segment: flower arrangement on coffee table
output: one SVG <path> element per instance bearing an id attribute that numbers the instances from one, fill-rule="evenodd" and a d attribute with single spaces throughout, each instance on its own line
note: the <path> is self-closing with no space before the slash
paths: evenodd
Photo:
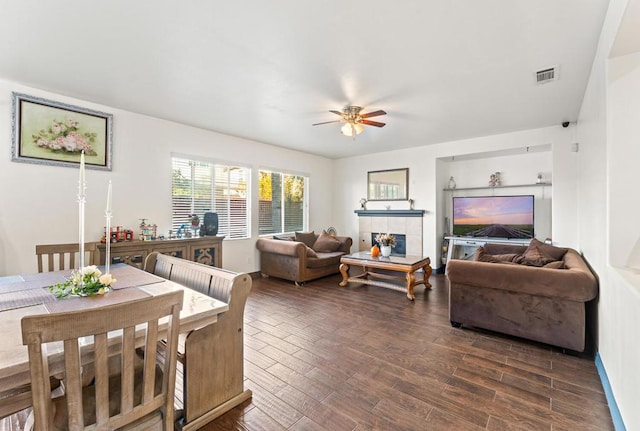
<path id="1" fill-rule="evenodd" d="M 378 233 L 375 238 L 376 242 L 382 246 L 389 246 L 394 247 L 396 244 L 395 238 L 392 234 L 386 233 L 387 234 Z"/>
<path id="2" fill-rule="evenodd" d="M 383 257 L 389 257 L 391 253 L 391 248 L 396 245 L 396 241 L 394 236 L 388 233 L 384 234 L 382 233 L 378 233 L 375 238 L 376 242 L 380 245 L 380 252 Z"/>
<path id="3" fill-rule="evenodd" d="M 80 270 L 73 271 L 69 279 L 63 282 L 50 286 L 50 291 L 58 298 L 64 298 L 68 296 L 92 296 L 104 294 L 112 289 L 111 285 L 117 281 L 111 274 L 104 274 L 94 265 L 84 267 Z"/>

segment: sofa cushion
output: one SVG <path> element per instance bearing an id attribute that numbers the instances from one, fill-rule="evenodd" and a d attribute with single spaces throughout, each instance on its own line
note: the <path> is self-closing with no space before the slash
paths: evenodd
<path id="1" fill-rule="evenodd" d="M 307 246 L 313 248 L 313 246 L 316 240 L 316 236 L 313 230 L 312 232 L 295 232 L 295 241 L 301 242 L 305 244 Z"/>
<path id="2" fill-rule="evenodd" d="M 305 246 L 306 248 L 306 256 L 310 258 L 317 258 L 318 256 L 316 252 L 311 248 L 307 246 Z"/>
<path id="3" fill-rule="evenodd" d="M 307 258 L 307 268 L 323 268 L 329 266 L 333 266 L 337 269 L 340 264 L 340 260 L 344 253 L 335 251 L 337 252 L 317 252 L 318 258 Z"/>
<path id="4" fill-rule="evenodd" d="M 542 267 L 548 264 L 557 260 L 545 253 L 541 248 L 536 245 L 530 245 L 527 249 L 522 256 L 518 257 L 515 261 L 518 263 L 530 266 Z"/>
<path id="5" fill-rule="evenodd" d="M 534 238 L 532 239 L 528 248 L 532 247 L 536 247 L 542 252 L 546 255 L 550 257 L 554 260 L 557 261 L 562 259 L 568 250 L 568 248 L 557 247 L 552 245 L 546 244 Z"/>
<path id="6" fill-rule="evenodd" d="M 315 242 L 312 247 L 316 252 L 334 252 L 339 249 L 341 244 L 339 240 L 333 236 L 332 236 L 323 230 Z"/>

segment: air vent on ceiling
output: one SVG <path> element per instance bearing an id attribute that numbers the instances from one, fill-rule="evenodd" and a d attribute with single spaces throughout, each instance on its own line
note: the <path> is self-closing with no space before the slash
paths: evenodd
<path id="1" fill-rule="evenodd" d="M 557 69 L 555 66 L 536 71 L 536 83 L 541 84 L 553 81 L 557 79 Z"/>

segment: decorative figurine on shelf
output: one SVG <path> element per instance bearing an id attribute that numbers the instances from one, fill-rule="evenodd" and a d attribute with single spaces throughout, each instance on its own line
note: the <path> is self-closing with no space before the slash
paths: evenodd
<path id="1" fill-rule="evenodd" d="M 360 201 L 361 208 L 362 210 L 366 210 L 366 206 L 367 200 L 366 198 L 361 198 Z"/>
<path id="2" fill-rule="evenodd" d="M 537 178 L 536 184 L 540 184 L 544 183 L 542 173 L 538 173 Z"/>
<path id="3" fill-rule="evenodd" d="M 146 241 L 149 240 L 155 240 L 157 235 L 157 225 L 153 224 L 153 225 L 147 223 L 145 219 L 141 219 L 140 230 L 140 235 L 139 233 L 140 240 Z"/>
<path id="4" fill-rule="evenodd" d="M 489 186 L 492 187 L 500 186 L 501 185 L 500 172 L 494 172 L 496 173 L 490 175 Z"/>
<path id="5" fill-rule="evenodd" d="M 412 210 L 414 209 L 414 200 L 412 199 L 408 199 L 409 205 L 409 209 Z"/>
<path id="6" fill-rule="evenodd" d="M 448 188 L 451 189 L 455 189 L 456 187 L 456 183 L 453 176 L 451 176 L 448 183 Z"/>
<path id="7" fill-rule="evenodd" d="M 193 233 L 193 237 L 199 234 L 200 224 L 200 219 L 198 215 L 194 213 L 190 214 L 188 214 L 190 221 Z"/>

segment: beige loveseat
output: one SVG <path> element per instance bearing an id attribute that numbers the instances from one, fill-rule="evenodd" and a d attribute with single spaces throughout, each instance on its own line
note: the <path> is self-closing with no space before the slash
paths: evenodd
<path id="1" fill-rule="evenodd" d="M 597 280 L 584 260 L 575 250 L 555 247 L 533 240 L 529 247 L 524 246 L 487 244 L 478 250 L 479 261 L 452 260 L 445 265 L 449 288 L 449 314 L 451 323 L 455 328 L 464 324 L 542 342 L 578 352 L 585 351 L 586 315 L 586 303 L 597 296 Z"/>
<path id="2" fill-rule="evenodd" d="M 323 232 L 319 235 L 312 232 L 299 233 L 290 237 L 280 237 L 280 239 L 262 238 L 258 239 L 256 246 L 260 253 L 260 270 L 263 276 L 271 276 L 293 281 L 298 285 L 308 281 L 339 272 L 340 257 L 351 252 L 352 238 L 338 236 L 332 237 Z"/>

